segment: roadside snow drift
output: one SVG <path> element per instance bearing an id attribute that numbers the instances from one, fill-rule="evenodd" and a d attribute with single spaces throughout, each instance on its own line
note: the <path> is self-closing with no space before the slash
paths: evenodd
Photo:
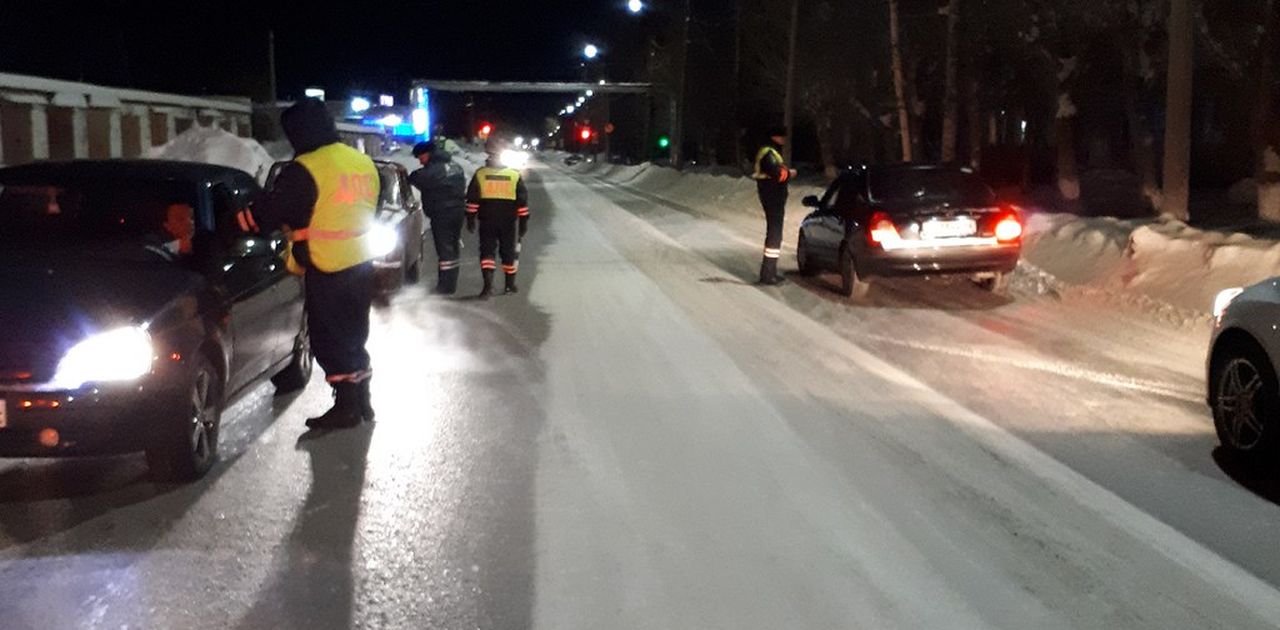
<path id="1" fill-rule="evenodd" d="M 240 169 L 253 175 L 259 182 L 263 183 L 274 160 L 270 153 L 255 140 L 240 137 L 215 127 L 202 127 L 196 126 L 182 133 L 164 145 L 152 148 L 147 154 L 148 158 L 215 164 Z"/>

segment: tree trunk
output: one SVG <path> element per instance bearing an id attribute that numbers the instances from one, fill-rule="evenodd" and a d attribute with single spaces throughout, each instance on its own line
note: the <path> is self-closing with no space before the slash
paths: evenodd
<path id="1" fill-rule="evenodd" d="M 952 163 L 957 159 L 957 143 L 959 108 L 958 79 L 958 32 L 961 0 L 949 0 L 946 51 L 944 116 L 941 145 L 941 162 Z"/>
<path id="2" fill-rule="evenodd" d="M 1257 198 L 1258 218 L 1272 222 L 1280 222 L 1280 122 L 1273 111 L 1276 101 L 1276 81 L 1273 76 L 1274 68 L 1273 57 L 1275 51 L 1277 20 L 1275 0 L 1268 0 L 1265 4 L 1265 16 L 1262 26 L 1263 30 L 1259 47 L 1259 67 L 1256 73 L 1257 83 L 1252 124 L 1255 141 Z"/>
<path id="3" fill-rule="evenodd" d="M 789 30 L 784 111 L 784 125 L 794 138 L 795 133 L 793 129 L 794 122 L 796 54 L 798 31 L 800 0 L 792 0 Z M 789 166 L 792 162 L 793 148 L 794 142 L 788 142 L 783 148 L 784 160 Z"/>
<path id="4" fill-rule="evenodd" d="M 1167 113 L 1165 144 L 1162 214 L 1184 221 L 1189 220 L 1189 187 L 1192 122 L 1193 47 L 1194 43 L 1191 10 L 1191 0 L 1171 0 L 1172 5 L 1169 20 L 1169 47 Z"/>
<path id="5" fill-rule="evenodd" d="M 981 168 L 984 136 L 984 126 L 986 122 L 983 116 L 980 82 L 976 74 L 968 81 L 967 98 L 967 118 L 968 126 L 969 166 L 975 170 Z"/>
<path id="6" fill-rule="evenodd" d="M 919 59 L 912 59 L 909 65 L 906 83 L 907 98 L 911 108 L 911 114 L 910 118 L 912 154 L 915 159 L 925 159 L 925 153 L 923 145 L 924 137 L 922 131 L 927 112 L 927 103 L 919 97 L 917 80 L 919 76 L 919 67 L 921 63 Z"/>
<path id="7" fill-rule="evenodd" d="M 1139 37 L 1134 48 L 1129 48 L 1124 54 L 1125 71 L 1129 79 L 1129 89 L 1125 89 L 1125 110 L 1131 145 L 1134 167 L 1142 188 L 1142 194 L 1153 210 L 1158 212 L 1162 205 L 1162 196 L 1156 168 L 1155 139 L 1146 116 L 1141 110 L 1142 97 L 1146 92 L 1146 80 L 1138 63 L 1135 52 L 1145 46 L 1146 37 Z M 1118 45 L 1125 46 L 1126 42 L 1120 41 Z"/>
<path id="8" fill-rule="evenodd" d="M 1071 96 L 1070 89 L 1077 63 L 1077 57 L 1068 57 L 1060 61 L 1061 66 L 1058 77 L 1058 102 L 1054 129 L 1058 155 L 1057 163 L 1058 171 L 1058 188 L 1061 195 L 1065 200 L 1073 202 L 1080 199 L 1081 191 L 1076 159 L 1074 125 L 1077 109 Z"/>
<path id="9" fill-rule="evenodd" d="M 897 109 L 902 158 L 906 163 L 913 160 L 913 148 L 911 128 L 911 118 L 906 95 L 906 83 L 904 73 L 899 20 L 898 0 L 889 0 L 891 53 L 891 60 Z"/>

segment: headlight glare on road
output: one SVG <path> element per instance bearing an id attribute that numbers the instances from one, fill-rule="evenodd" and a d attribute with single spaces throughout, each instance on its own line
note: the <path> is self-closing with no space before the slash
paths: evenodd
<path id="1" fill-rule="evenodd" d="M 111 330 L 94 335 L 76 344 L 61 358 L 53 384 L 59 389 L 76 389 L 87 383 L 120 382 L 138 379 L 151 371 L 154 355 L 154 350 L 150 335 L 143 327 L 129 326 Z"/>
<path id="2" fill-rule="evenodd" d="M 1224 290 L 1218 293 L 1215 299 L 1213 307 L 1213 315 L 1217 325 L 1221 325 L 1223 319 L 1231 303 L 1240 295 L 1244 292 L 1243 288 L 1236 287 Z"/>
<path id="3" fill-rule="evenodd" d="M 397 232 L 393 227 L 383 223 L 377 223 L 372 229 L 369 234 L 370 246 L 375 257 L 380 258 L 387 256 L 394 252 L 398 244 L 399 238 Z"/>
<path id="4" fill-rule="evenodd" d="M 503 151 L 500 157 L 502 164 L 508 168 L 521 169 L 525 168 L 528 164 L 530 157 L 527 152 L 513 149 L 509 149 Z"/>

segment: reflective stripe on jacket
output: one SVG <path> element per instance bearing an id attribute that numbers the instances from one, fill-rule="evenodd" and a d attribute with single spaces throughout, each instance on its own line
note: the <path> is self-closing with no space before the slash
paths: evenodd
<path id="1" fill-rule="evenodd" d="M 316 184 L 318 194 L 310 225 L 291 234 L 291 242 L 306 241 L 311 265 L 321 271 L 331 273 L 341 271 L 374 259 L 369 233 L 374 223 L 380 188 L 380 180 L 374 163 L 368 156 L 342 143 L 334 143 L 297 157 L 295 161 L 305 167 Z M 290 271 L 301 274 L 302 268 L 291 254 L 288 262 Z"/>

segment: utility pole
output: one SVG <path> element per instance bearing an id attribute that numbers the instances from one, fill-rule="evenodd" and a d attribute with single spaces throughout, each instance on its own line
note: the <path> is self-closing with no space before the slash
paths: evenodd
<path id="1" fill-rule="evenodd" d="M 682 167 L 683 159 L 685 94 L 686 90 L 687 69 L 691 14 L 691 0 L 684 0 L 681 18 L 679 41 L 677 48 L 679 57 L 676 61 L 678 78 L 674 90 L 674 96 L 672 110 L 672 124 L 670 156 L 672 165 L 677 168 Z"/>
<path id="2" fill-rule="evenodd" d="M 947 29 L 946 52 L 944 118 L 941 154 L 943 163 L 955 162 L 958 131 L 959 102 L 958 69 L 959 64 L 958 45 L 960 10 L 961 0 L 950 0 L 947 9 Z"/>
<path id="3" fill-rule="evenodd" d="M 274 105 L 278 100 L 275 46 L 274 29 L 268 31 L 268 60 L 269 104 Z"/>
<path id="4" fill-rule="evenodd" d="M 784 110 L 784 125 L 794 139 L 793 125 L 794 121 L 796 54 L 798 34 L 800 0 L 792 0 L 789 31 Z M 791 165 L 792 159 L 794 142 L 787 142 L 783 149 L 784 161 Z"/>
<path id="5" fill-rule="evenodd" d="M 741 66 L 742 32 L 742 0 L 734 0 L 734 55 L 733 86 L 733 112 L 731 120 L 733 126 L 731 135 L 733 140 L 733 148 L 732 153 L 734 167 L 741 167 L 743 162 L 741 130 Z"/>
<path id="6" fill-rule="evenodd" d="M 1193 51 L 1194 41 L 1191 14 L 1191 0 L 1171 0 L 1171 11 L 1169 19 L 1169 48 L 1166 133 L 1165 140 L 1163 195 L 1162 213 L 1184 221 L 1189 219 L 1189 191 L 1193 82 Z"/>

